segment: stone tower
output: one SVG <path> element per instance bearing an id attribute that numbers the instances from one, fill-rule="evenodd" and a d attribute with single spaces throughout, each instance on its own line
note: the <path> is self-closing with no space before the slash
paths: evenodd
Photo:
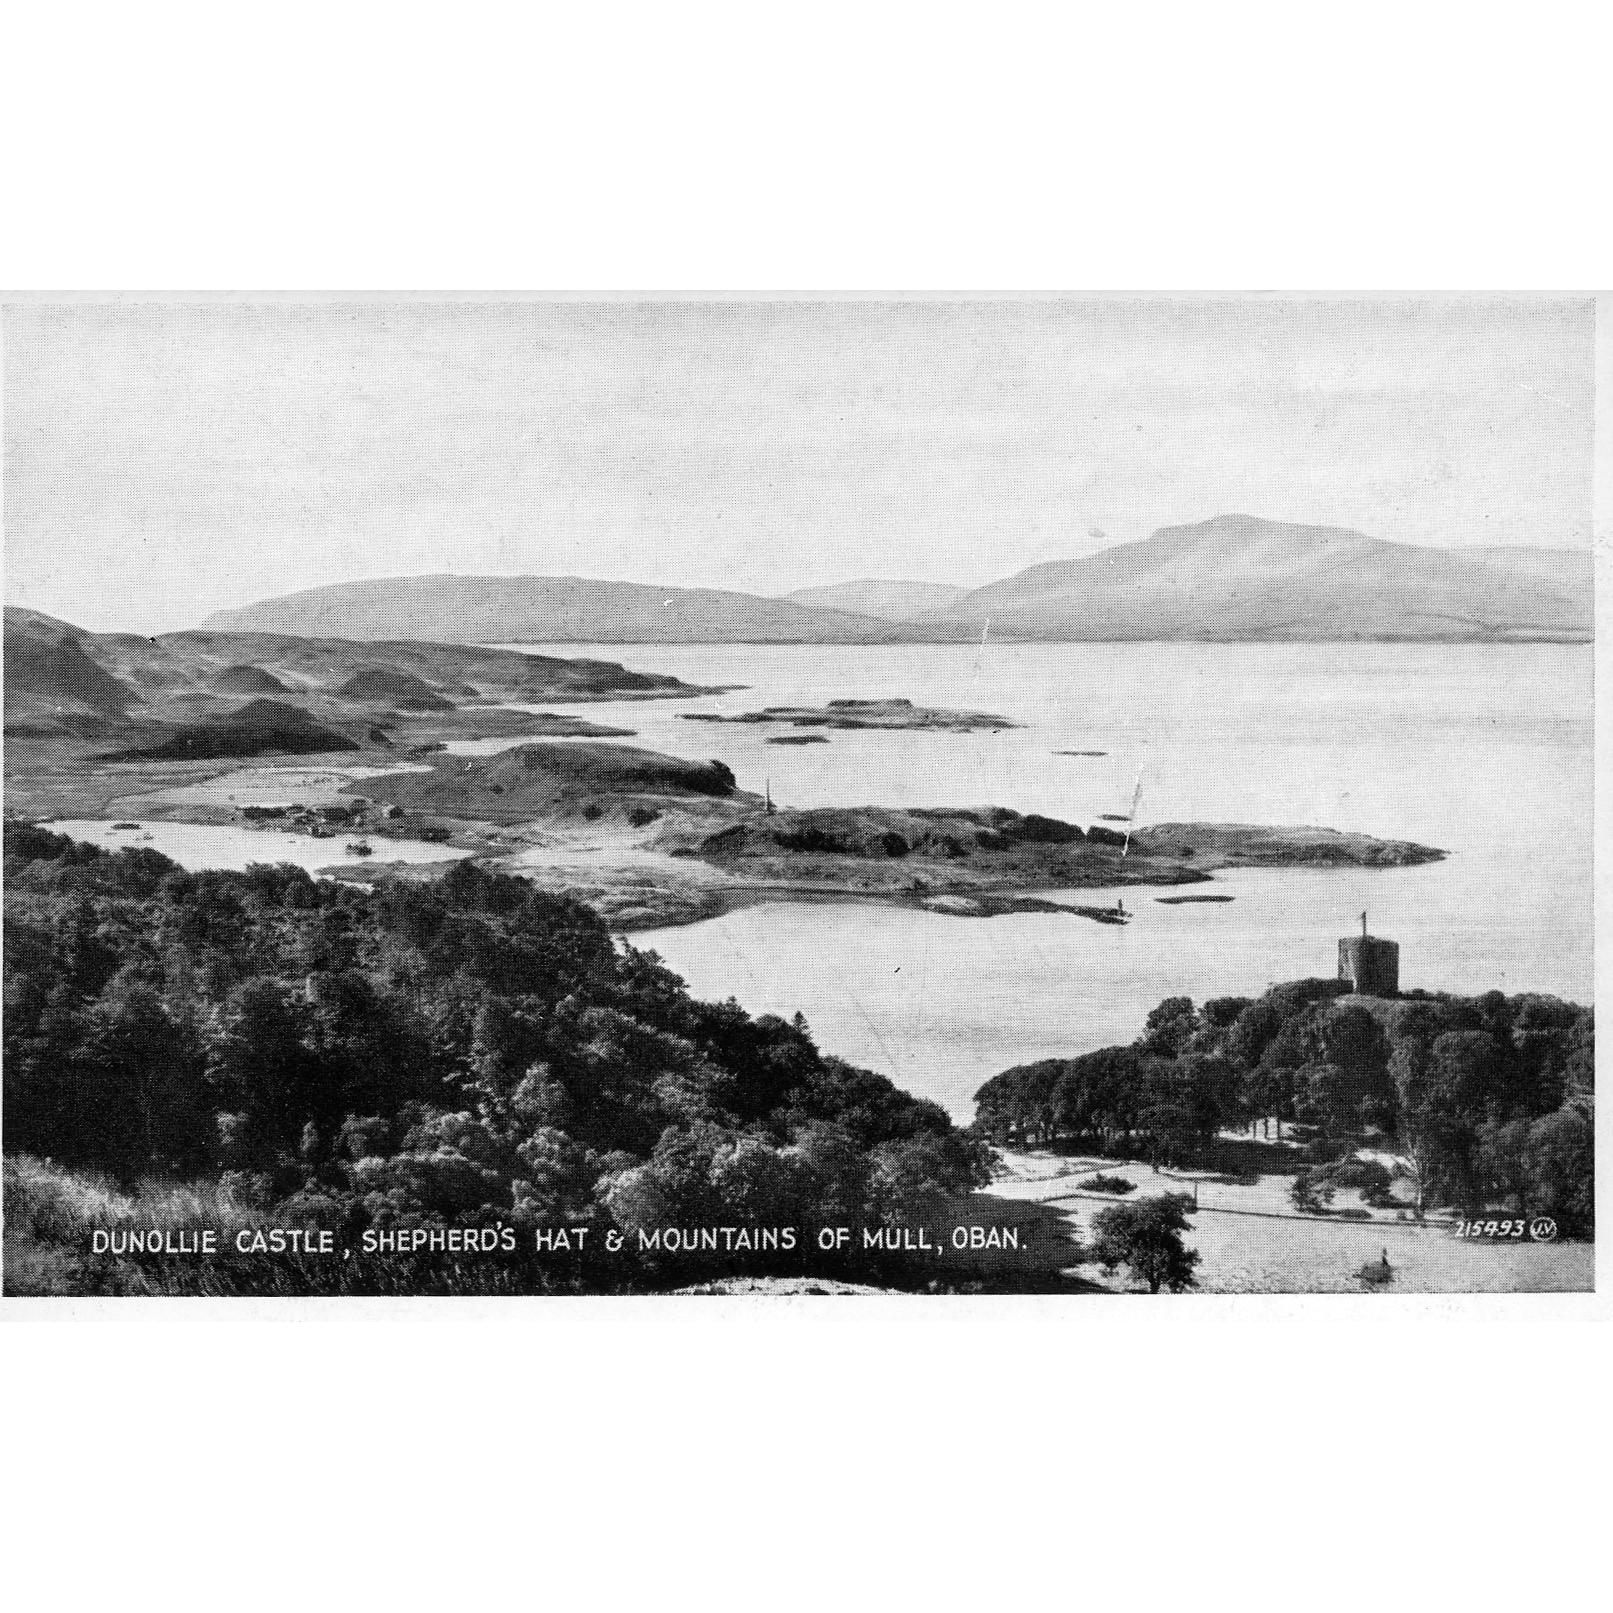
<path id="1" fill-rule="evenodd" d="M 1339 941 L 1338 979 L 1349 981 L 1354 992 L 1367 996 L 1390 997 L 1398 995 L 1399 943 L 1368 935 L 1366 915 L 1362 913 L 1362 935 L 1343 938 Z"/>

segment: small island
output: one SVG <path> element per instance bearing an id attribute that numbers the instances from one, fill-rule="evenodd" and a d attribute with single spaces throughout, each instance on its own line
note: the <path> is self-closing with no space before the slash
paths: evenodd
<path id="1" fill-rule="evenodd" d="M 906 698 L 882 699 L 836 699 L 819 708 L 779 706 L 731 716 L 715 713 L 683 713 L 686 721 L 728 724 L 786 724 L 801 728 L 912 730 L 967 733 L 982 730 L 999 730 L 1020 726 L 1006 718 L 996 714 L 917 706 Z M 812 742 L 806 738 L 795 742 Z"/>

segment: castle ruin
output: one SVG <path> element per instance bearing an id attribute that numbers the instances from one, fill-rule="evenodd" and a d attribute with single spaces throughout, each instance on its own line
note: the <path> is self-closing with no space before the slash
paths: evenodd
<path id="1" fill-rule="evenodd" d="M 1367 915 L 1362 913 L 1362 934 L 1343 938 L 1339 941 L 1338 978 L 1349 983 L 1356 994 L 1378 997 L 1398 996 L 1399 947 L 1397 942 L 1369 935 L 1367 928 Z"/>

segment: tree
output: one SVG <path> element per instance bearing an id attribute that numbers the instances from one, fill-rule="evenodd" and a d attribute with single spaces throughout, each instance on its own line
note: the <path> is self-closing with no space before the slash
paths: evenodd
<path id="1" fill-rule="evenodd" d="M 1500 1060 L 1498 1045 L 1487 1031 L 1446 1031 L 1434 1041 L 1429 1057 L 1425 1121 L 1430 1126 L 1435 1144 L 1435 1163 L 1442 1190 L 1455 1202 L 1466 1208 L 1481 1207 L 1483 1199 L 1477 1155 L 1479 1130 L 1487 1117 L 1494 1119 L 1498 1098 Z"/>
<path id="2" fill-rule="evenodd" d="M 1577 1109 L 1566 1108 L 1531 1122 L 1524 1157 L 1529 1180 L 1529 1211 L 1552 1215 L 1566 1236 L 1593 1238 L 1595 1219 L 1594 1169 L 1595 1144 L 1592 1120 Z"/>
<path id="3" fill-rule="evenodd" d="M 1240 1109 L 1254 1120 L 1268 1122 L 1271 1116 L 1277 1119 L 1277 1141 L 1282 1143 L 1282 1121 L 1293 1116 L 1294 1073 L 1292 1069 L 1263 1060 L 1245 1074 L 1240 1086 Z M 1269 1137 L 1269 1122 L 1264 1133 Z"/>
<path id="4" fill-rule="evenodd" d="M 1340 1070 L 1340 1083 L 1332 1090 L 1333 1118 L 1351 1130 L 1363 1123 L 1385 1124 L 1393 1117 L 1394 1089 L 1388 1073 L 1390 1043 L 1374 1016 L 1361 1006 L 1343 1000 L 1323 1011 L 1319 1026 L 1323 1062 Z"/>
<path id="5" fill-rule="evenodd" d="M 1165 999 L 1147 1015 L 1142 1043 L 1147 1052 L 1172 1059 L 1181 1053 L 1198 1027 L 1198 1018 L 1192 1000 L 1184 995 Z"/>
<path id="6" fill-rule="evenodd" d="M 155 989 L 126 972 L 113 980 L 97 1003 L 80 1017 L 84 1037 L 70 1065 L 58 1074 L 71 1082 L 75 1104 L 75 1124 L 67 1152 L 105 1166 L 123 1182 L 132 1182 L 145 1173 L 183 1173 L 206 1164 L 210 1118 L 205 1109 L 200 1052 L 185 1030 L 168 1016 Z"/>
<path id="7" fill-rule="evenodd" d="M 1166 1194 L 1137 1202 L 1106 1207 L 1095 1216 L 1092 1255 L 1108 1274 L 1123 1264 L 1156 1295 L 1163 1286 L 1175 1293 L 1197 1286 L 1194 1271 L 1201 1259 L 1197 1252 L 1187 1248 L 1181 1234 L 1191 1229 L 1187 1216 L 1193 1200 L 1186 1194 Z"/>
<path id="8" fill-rule="evenodd" d="M 1178 1061 L 1178 1070 L 1185 1090 L 1195 1145 L 1202 1150 L 1209 1147 L 1220 1130 L 1239 1116 L 1240 1100 L 1240 1083 L 1229 1061 L 1218 1054 L 1189 1053 Z"/>
<path id="9" fill-rule="evenodd" d="M 1486 1031 L 1455 1030 L 1447 1032 L 1436 1039 L 1431 1050 L 1430 1079 L 1436 1101 L 1452 1115 L 1476 1116 L 1496 1099 L 1499 1073 L 1499 1049 L 1493 1037 Z"/>
<path id="10" fill-rule="evenodd" d="M 1142 1073 L 1143 1101 L 1140 1119 L 1150 1138 L 1150 1159 L 1163 1155 L 1172 1164 L 1206 1148 L 1237 1110 L 1238 1082 L 1230 1065 L 1220 1055 L 1189 1053 L 1175 1060 L 1145 1058 Z"/>
<path id="11" fill-rule="evenodd" d="M 1500 1103 L 1501 1049 L 1493 1037 L 1483 1030 L 1445 1030 L 1429 1042 L 1419 1035 L 1398 1042 L 1389 1064 L 1397 1095 L 1401 1144 L 1417 1171 L 1419 1210 L 1431 1192 L 1469 1209 L 1483 1205 L 1485 1167 L 1481 1158 L 1480 1133 L 1486 1122 L 1497 1120 Z"/>
<path id="12" fill-rule="evenodd" d="M 1252 1005 L 1253 999 L 1239 996 L 1230 996 L 1206 1000 L 1200 1015 L 1207 1026 L 1216 1030 L 1225 1030 L 1233 1026 L 1242 1013 Z"/>
<path id="13" fill-rule="evenodd" d="M 1317 1125 L 1329 1136 L 1350 1136 L 1359 1132 L 1367 1116 L 1383 1116 L 1392 1106 L 1384 1091 L 1391 1091 L 1386 1063 L 1378 1073 L 1365 1072 L 1360 1065 L 1335 1062 L 1308 1065 L 1295 1073 L 1295 1110 L 1298 1120 Z"/>
<path id="14" fill-rule="evenodd" d="M 1588 1021 L 1589 1013 L 1552 997 L 1526 996 L 1516 1000 L 1516 1010 L 1510 1025 L 1506 1107 L 1509 1117 L 1543 1115 L 1560 1107 L 1570 1091 L 1570 1079 L 1582 1021 Z"/>
<path id="15" fill-rule="evenodd" d="M 1054 1127 L 1060 1134 L 1080 1136 L 1097 1135 L 1107 1141 L 1112 1135 L 1129 1133 L 1138 1123 L 1148 1060 L 1133 1047 L 1104 1048 L 1058 1065 L 1060 1072 L 1052 1097 Z"/>
<path id="16" fill-rule="evenodd" d="M 234 1139 L 245 1156 L 230 1163 L 266 1167 L 279 1151 L 294 1149 L 307 1121 L 313 1118 L 325 1134 L 334 1134 L 341 1122 L 340 1093 L 321 1078 L 321 1068 L 305 1042 L 311 1014 L 304 997 L 270 978 L 256 977 L 233 991 L 209 1037 L 208 1078 L 221 1103 L 242 1117 Z"/>
<path id="17" fill-rule="evenodd" d="M 1327 1135 L 1341 1135 L 1353 1130 L 1358 1096 L 1345 1070 L 1335 1063 L 1310 1064 L 1296 1072 L 1294 1102 L 1296 1118 L 1302 1123 L 1317 1125 Z"/>
<path id="18" fill-rule="evenodd" d="M 1262 999 L 1251 1004 L 1239 1014 L 1227 1034 L 1226 1051 L 1240 1072 L 1248 1072 L 1259 1064 L 1266 1050 L 1281 1028 L 1282 1018 L 1270 1000 Z"/>

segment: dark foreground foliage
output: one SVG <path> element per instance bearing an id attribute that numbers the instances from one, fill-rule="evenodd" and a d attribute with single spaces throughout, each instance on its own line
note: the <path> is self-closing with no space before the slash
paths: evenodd
<path id="1" fill-rule="evenodd" d="M 1296 1184 L 1295 1201 L 1307 1210 L 1322 1210 L 1336 1187 L 1356 1187 L 1371 1204 L 1387 1197 L 1387 1170 L 1349 1157 L 1364 1138 L 1391 1147 L 1411 1161 L 1419 1206 L 1454 1205 L 1470 1213 L 1494 1204 L 1528 1216 L 1550 1215 L 1566 1237 L 1594 1236 L 1594 1019 L 1592 1010 L 1545 995 L 1459 997 L 1421 993 L 1393 1000 L 1356 998 L 1340 982 L 1317 979 L 1279 985 L 1260 998 L 1220 997 L 1197 1007 L 1185 996 L 1168 999 L 1153 1010 L 1135 1044 L 1009 1069 L 977 1092 L 977 1131 L 997 1144 L 1067 1146 L 1176 1164 L 1213 1158 L 1223 1129 L 1271 1123 L 1305 1126 L 1311 1167 Z"/>
<path id="2" fill-rule="evenodd" d="M 372 893 L 281 866 L 192 874 L 147 848 L 108 853 L 25 824 L 5 824 L 4 1126 L 7 1154 L 53 1162 L 7 1184 L 27 1207 L 63 1196 L 49 1172 L 66 1166 L 110 1200 L 153 1181 L 192 1183 L 235 1216 L 331 1228 L 355 1246 L 365 1230 L 505 1226 L 519 1231 L 518 1262 L 468 1262 L 488 1287 L 641 1286 L 688 1279 L 699 1263 L 618 1257 L 597 1273 L 588 1266 L 608 1230 L 624 1234 L 630 1257 L 640 1229 L 904 1224 L 988 1180 L 988 1147 L 955 1129 L 942 1109 L 816 1050 L 803 1022 L 750 1017 L 734 1003 L 696 1002 L 654 955 L 616 944 L 592 909 L 463 862 L 435 884 L 389 884 Z M 536 1231 L 589 1232 L 576 1262 L 528 1259 Z M 393 1261 L 366 1278 L 355 1267 L 328 1280 L 332 1286 L 388 1282 L 417 1292 L 430 1281 Z M 714 1256 L 705 1269 L 769 1270 L 766 1255 Z M 781 1269 L 822 1267 L 798 1247 Z"/>

